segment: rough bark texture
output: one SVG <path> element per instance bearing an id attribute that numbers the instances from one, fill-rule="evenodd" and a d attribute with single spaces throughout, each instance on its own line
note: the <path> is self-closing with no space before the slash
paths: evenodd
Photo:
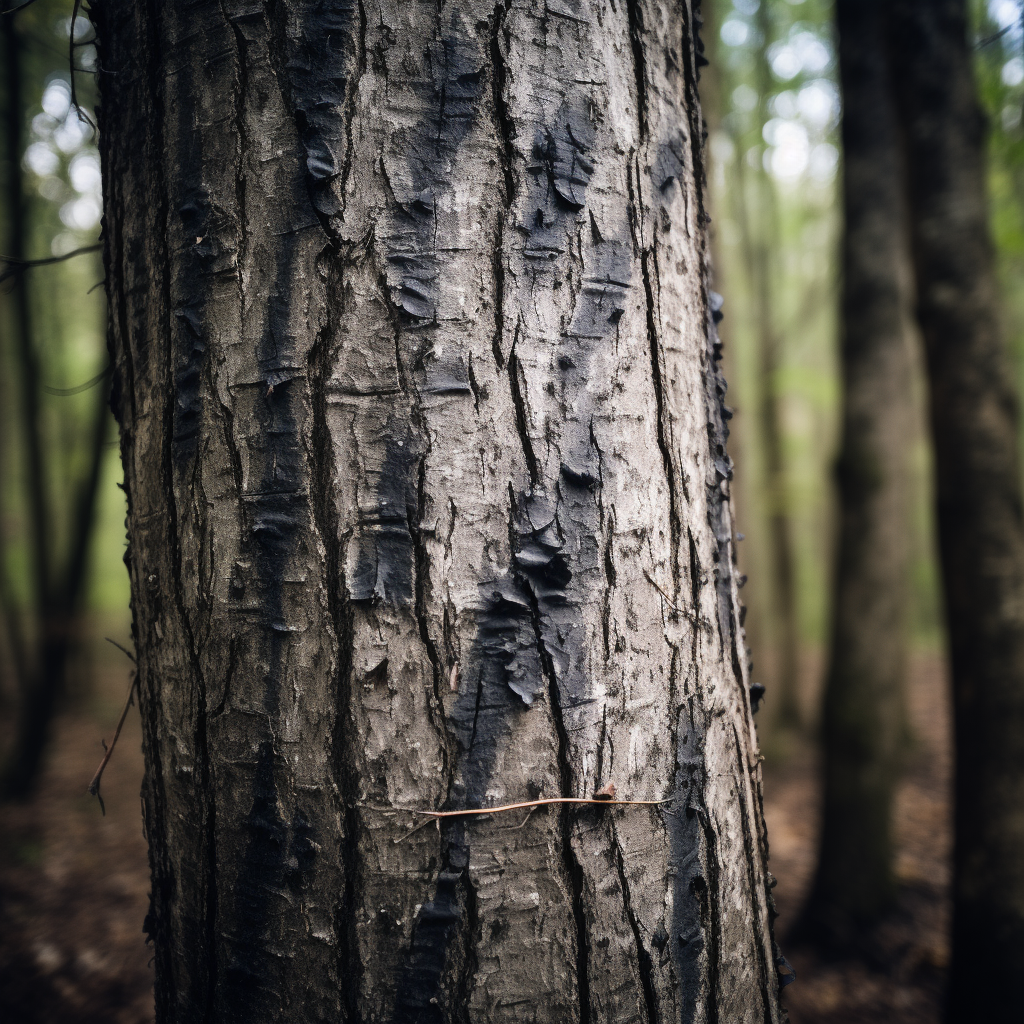
<path id="1" fill-rule="evenodd" d="M 953 1021 L 1010 1020 L 1019 1016 L 1019 977 L 1024 954 L 1024 530 L 1017 439 L 1017 402 L 999 328 L 997 292 L 986 216 L 983 120 L 976 101 L 962 0 L 903 0 L 891 6 L 891 55 L 906 146 L 913 251 L 918 293 L 918 314 L 925 342 L 935 454 L 938 538 L 943 576 L 954 694 L 956 751 L 953 957 L 948 1018 Z"/>
<path id="2" fill-rule="evenodd" d="M 707 303 L 692 21 L 681 4 L 605 3 L 126 3 L 107 0 L 96 10 L 104 64 L 102 120 L 111 329 L 129 504 L 130 561 L 147 759 L 145 805 L 152 860 L 158 1021 L 778 1021 L 757 757 L 734 575 L 717 342 Z M 503 815 L 423 827 L 405 808 L 476 807 L 539 795 L 588 795 L 612 779 L 625 798 L 674 798 L 666 808 Z"/>
<path id="3" fill-rule="evenodd" d="M 907 483 L 912 411 L 908 338 L 909 290 L 900 144 L 884 42 L 884 6 L 881 0 L 839 0 L 836 7 L 843 106 L 843 167 L 844 233 L 841 361 L 843 392 L 842 441 L 836 468 L 839 514 L 830 653 L 821 728 L 824 781 L 823 819 L 817 873 L 804 920 L 814 937 L 844 946 L 857 946 L 891 903 L 893 895 L 891 812 L 902 728 L 901 699 L 906 653 L 908 545 Z"/>

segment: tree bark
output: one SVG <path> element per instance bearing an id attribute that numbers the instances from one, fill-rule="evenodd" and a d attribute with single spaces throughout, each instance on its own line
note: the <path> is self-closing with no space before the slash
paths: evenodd
<path id="1" fill-rule="evenodd" d="M 821 727 L 824 784 L 823 821 L 816 878 L 803 920 L 813 938 L 850 950 L 860 948 L 893 900 L 891 813 L 902 721 L 902 694 L 906 657 L 909 532 L 907 501 L 908 447 L 911 434 L 911 366 L 906 334 L 910 302 L 899 138 L 885 46 L 882 0 L 839 0 L 836 10 L 843 105 L 842 137 L 844 218 L 841 371 L 843 406 L 841 445 L 836 467 L 839 518 L 833 595 L 832 634 Z"/>
<path id="2" fill-rule="evenodd" d="M 758 763 L 738 619 L 716 340 L 707 302 L 693 22 L 681 4 L 659 3 L 444 4 L 104 3 L 96 10 L 103 66 L 102 129 L 112 347 L 129 505 L 130 565 L 147 767 L 144 800 L 152 863 L 158 1021 L 779 1021 Z M 571 809 L 422 824 L 414 809 L 486 807 L 538 796 L 588 796 L 611 780 L 622 798 L 673 800 L 662 808 Z"/>
<path id="3" fill-rule="evenodd" d="M 890 53 L 906 147 L 913 255 L 917 284 L 917 312 L 925 342 L 935 456 L 938 537 L 952 670 L 956 743 L 953 956 L 948 1007 L 948 1020 L 1009 1020 L 1019 1015 L 1019 967 L 1024 958 L 1024 677 L 1024 529 L 1017 439 L 1018 407 L 998 321 L 998 302 L 986 208 L 983 119 L 975 96 L 963 0 L 901 0 L 891 6 Z"/>

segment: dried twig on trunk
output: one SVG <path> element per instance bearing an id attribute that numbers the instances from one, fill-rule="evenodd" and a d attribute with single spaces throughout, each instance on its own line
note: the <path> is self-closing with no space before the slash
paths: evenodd
<path id="1" fill-rule="evenodd" d="M 133 671 L 130 685 L 122 711 L 117 724 L 113 738 L 109 747 L 104 743 L 105 753 L 88 787 L 89 794 L 98 797 L 102 813 L 105 817 L 105 806 L 100 791 L 100 784 L 103 773 L 110 759 L 132 702 L 133 695 L 137 684 L 137 673 Z M 112 644 L 128 656 L 132 662 L 136 662 L 134 655 L 123 646 L 110 638 L 105 638 Z"/>

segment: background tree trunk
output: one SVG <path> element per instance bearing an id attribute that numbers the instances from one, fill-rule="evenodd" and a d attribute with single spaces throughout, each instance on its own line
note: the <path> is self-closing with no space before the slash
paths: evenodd
<path id="1" fill-rule="evenodd" d="M 28 204 L 22 167 L 27 109 L 22 89 L 22 51 L 26 45 L 13 12 L 0 14 L 0 39 L 3 55 L 4 149 L 7 165 L 3 210 L 6 223 L 5 254 L 10 256 L 13 298 L 10 320 L 13 377 L 7 392 L 18 406 L 18 440 L 25 453 L 24 513 L 30 584 L 26 608 L 18 601 L 8 578 L 4 545 L 19 542 L 13 538 L 0 537 L 0 606 L 12 656 L 9 662 L 17 678 L 18 698 L 12 742 L 0 772 L 0 797 L 26 798 L 39 779 L 51 723 L 58 706 L 76 639 L 76 619 L 85 586 L 89 544 L 93 534 L 104 446 L 111 425 L 106 386 L 98 388 L 89 423 L 84 469 L 65 479 L 65 493 L 58 496 L 52 482 L 53 449 L 47 442 L 40 399 L 42 394 L 37 331 L 33 322 L 29 283 Z M 70 507 L 65 544 L 59 536 L 57 508 L 62 500 Z"/>
<path id="2" fill-rule="evenodd" d="M 779 375 L 783 361 L 783 342 L 777 322 L 776 295 L 779 281 L 771 246 L 780 238 L 778 205 L 774 182 L 763 163 L 751 169 L 756 203 L 743 202 L 741 225 L 756 309 L 761 388 L 759 408 L 772 578 L 774 677 L 772 726 L 787 730 L 800 729 L 801 713 L 799 694 L 800 644 L 794 555 L 789 512 L 789 496 Z M 773 38 L 773 20 L 769 2 L 760 3 L 755 15 L 759 36 L 755 59 L 758 99 L 757 116 L 762 129 L 772 115 L 769 106 L 773 83 L 768 54 Z M 747 175 L 742 159 L 739 165 L 742 177 Z"/>
<path id="3" fill-rule="evenodd" d="M 983 118 L 977 104 L 967 40 L 963 0 L 902 0 L 891 7 L 891 63 L 905 139 L 918 316 L 925 343 L 935 455 L 938 533 L 952 667 L 956 747 L 953 960 L 950 973 L 949 1020 L 1009 1020 L 1019 1015 L 1019 975 L 1024 953 L 1024 681 L 1024 530 L 1017 436 L 1017 401 L 999 327 L 997 294 L 986 209 Z"/>
<path id="4" fill-rule="evenodd" d="M 843 420 L 841 446 L 836 468 L 839 514 L 831 645 L 821 728 L 824 786 L 823 819 L 817 873 L 803 921 L 813 937 L 845 948 L 858 947 L 893 899 L 891 813 L 903 719 L 901 711 L 907 637 L 909 527 L 907 503 L 909 439 L 912 433 L 911 366 L 906 332 L 909 303 L 904 206 L 897 125 L 885 50 L 884 15 L 880 0 L 839 0 L 836 10 L 843 103 L 843 188 L 845 227 L 843 254 L 842 347 Z"/>
<path id="5" fill-rule="evenodd" d="M 779 1021 L 756 751 L 734 572 L 717 343 L 707 304 L 694 37 L 689 13 L 678 3 L 441 4 L 103 3 L 96 10 L 104 74 L 102 124 L 111 338 L 129 505 L 130 563 L 147 768 L 144 803 L 151 852 L 158 1021 L 449 1021 Z M 665 808 L 589 809 L 465 820 L 415 830 L 411 808 L 476 807 L 543 795 L 587 796 L 612 779 L 623 798 L 673 798 Z"/>

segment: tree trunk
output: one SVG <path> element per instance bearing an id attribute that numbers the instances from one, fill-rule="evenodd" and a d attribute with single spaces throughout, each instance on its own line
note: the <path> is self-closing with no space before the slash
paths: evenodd
<path id="1" fill-rule="evenodd" d="M 96 8 L 103 64 L 102 128 L 111 337 L 129 505 L 130 565 L 147 770 L 143 797 L 152 859 L 157 1021 L 779 1021 L 758 763 L 738 620 L 716 341 L 707 303 L 692 23 L 680 4 L 464 4 L 128 3 L 106 0 Z M 579 808 L 424 822 L 415 809 L 487 807 L 542 796 L 588 797 L 611 780 L 625 799 L 672 799 L 663 807 Z"/>
<path id="2" fill-rule="evenodd" d="M 41 385 L 29 290 L 27 205 L 22 170 L 26 109 L 22 91 L 22 53 L 27 41 L 17 29 L 18 20 L 9 12 L 0 16 L 3 55 L 5 106 L 4 118 L 5 154 L 8 164 L 4 211 L 9 227 L 6 249 L 14 269 L 11 325 L 14 377 L 8 393 L 17 392 L 19 439 L 24 451 L 27 481 L 24 509 L 27 537 L 17 538 L 28 547 L 30 572 L 29 614 L 25 616 L 5 578 L 5 558 L 0 550 L 0 600 L 19 688 L 13 739 L 0 774 L 0 797 L 22 799 L 31 793 L 41 774 L 51 722 L 58 705 L 76 639 L 75 621 L 84 588 L 105 441 L 110 423 L 105 387 L 98 391 L 87 437 L 86 468 L 58 500 L 66 500 L 72 509 L 66 547 L 55 539 L 54 491 L 46 484 L 51 475 L 53 448 L 47 445 L 40 405 Z M 63 548 L 63 557 L 55 558 L 52 552 Z"/>
<path id="3" fill-rule="evenodd" d="M 795 570 L 784 447 L 782 407 L 778 377 L 782 365 L 783 345 L 776 322 L 776 291 L 779 279 L 771 246 L 781 235 L 775 185 L 762 163 L 752 171 L 757 210 L 751 211 L 745 195 L 741 220 L 750 278 L 754 294 L 761 382 L 760 413 L 768 534 L 771 548 L 772 588 L 775 620 L 774 651 L 775 688 L 772 726 L 789 730 L 800 729 L 802 719 L 799 696 L 800 645 Z M 773 33 L 772 11 L 766 1 L 757 8 L 756 22 L 760 36 L 755 59 L 759 126 L 762 130 L 771 116 L 769 105 L 774 86 L 768 55 Z"/>
<path id="4" fill-rule="evenodd" d="M 884 45 L 884 14 L 881 0 L 839 0 L 836 8 L 843 103 L 842 137 L 844 218 L 841 378 L 843 387 L 842 440 L 836 468 L 839 521 L 832 618 L 832 637 L 821 727 L 824 786 L 823 823 L 816 880 L 803 918 L 814 938 L 847 948 L 859 946 L 890 904 L 894 893 L 890 820 L 902 721 L 902 689 L 905 670 L 909 547 L 907 501 L 908 449 L 912 421 L 910 356 L 906 334 L 909 298 L 899 139 Z"/>
<path id="5" fill-rule="evenodd" d="M 918 314 L 925 342 L 935 456 L 938 534 L 953 678 L 956 750 L 953 957 L 950 974 L 949 1021 L 1010 1020 L 1019 1016 L 1019 968 L 1024 958 L 1024 528 L 1017 440 L 1017 399 L 999 328 L 997 291 L 986 212 L 983 119 L 976 100 L 962 0 L 902 0 L 891 7 L 891 61 L 905 137 Z"/>

